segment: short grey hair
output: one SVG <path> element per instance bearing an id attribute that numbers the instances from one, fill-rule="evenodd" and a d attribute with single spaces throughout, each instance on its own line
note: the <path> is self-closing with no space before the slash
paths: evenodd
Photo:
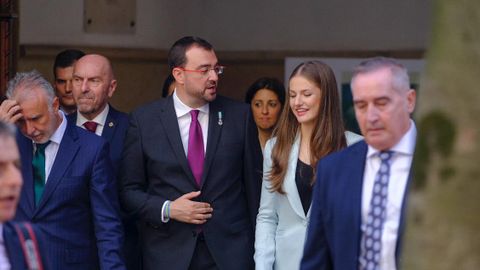
<path id="1" fill-rule="evenodd" d="M 353 73 L 351 83 L 351 88 L 355 78 L 359 75 L 364 74 L 372 72 L 379 70 L 383 68 L 387 68 L 391 70 L 392 76 L 392 88 L 398 91 L 406 91 L 410 89 L 410 81 L 409 76 L 405 67 L 396 60 L 392 58 L 382 57 L 374 57 L 361 62 L 358 66 L 355 67 Z"/>
<path id="2" fill-rule="evenodd" d="M 38 88 L 42 89 L 46 95 L 49 106 L 50 109 L 55 96 L 54 88 L 37 70 L 33 70 L 28 72 L 18 72 L 13 79 L 11 79 L 8 83 L 6 94 L 8 98 L 12 98 L 20 88 L 23 91 L 27 91 L 31 92 L 33 89 Z"/>

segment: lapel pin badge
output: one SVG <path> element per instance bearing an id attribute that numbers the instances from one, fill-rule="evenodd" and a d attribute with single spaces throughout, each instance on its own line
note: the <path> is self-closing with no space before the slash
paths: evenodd
<path id="1" fill-rule="evenodd" d="M 109 122 L 108 126 L 111 127 L 115 126 L 114 125 L 114 123 L 113 122 Z"/>
<path id="2" fill-rule="evenodd" d="M 218 114 L 218 125 L 222 126 L 223 124 L 223 115 L 221 111 L 219 111 Z"/>

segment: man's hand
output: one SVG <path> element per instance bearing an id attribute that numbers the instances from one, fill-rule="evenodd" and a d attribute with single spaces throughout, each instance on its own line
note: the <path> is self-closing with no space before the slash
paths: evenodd
<path id="1" fill-rule="evenodd" d="M 0 120 L 6 122 L 14 124 L 18 120 L 23 116 L 21 112 L 21 109 L 17 102 L 18 101 L 7 99 L 0 104 Z"/>
<path id="2" fill-rule="evenodd" d="M 196 224 L 201 224 L 206 223 L 207 219 L 211 218 L 213 209 L 208 203 L 192 201 L 192 199 L 200 195 L 200 191 L 196 191 L 185 194 L 177 199 L 171 202 L 170 207 L 170 218 L 178 221 L 187 223 Z"/>

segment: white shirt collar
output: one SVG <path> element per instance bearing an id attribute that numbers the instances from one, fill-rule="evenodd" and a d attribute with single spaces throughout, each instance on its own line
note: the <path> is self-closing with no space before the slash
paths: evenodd
<path id="1" fill-rule="evenodd" d="M 405 133 L 398 143 L 391 148 L 390 150 L 396 152 L 394 153 L 399 153 L 413 156 L 415 148 L 417 130 L 413 120 L 410 119 L 410 126 L 409 130 Z M 375 155 L 381 151 L 369 145 L 368 146 L 367 158 L 369 158 Z"/>
<path id="2" fill-rule="evenodd" d="M 175 91 L 173 93 L 173 98 L 174 106 L 177 117 L 178 118 L 190 113 L 191 110 L 199 110 L 199 111 L 208 115 L 209 111 L 209 102 L 204 105 L 198 108 L 192 108 L 182 102 Z"/>
<path id="3" fill-rule="evenodd" d="M 105 123 L 109 112 L 109 104 L 107 104 L 101 113 L 97 115 L 94 119 L 90 120 L 86 118 L 77 110 L 77 123 L 76 121 L 77 126 L 83 126 L 84 123 L 88 121 L 92 121 L 98 124 L 99 125 L 104 126 Z"/>
<path id="4" fill-rule="evenodd" d="M 67 121 L 64 112 L 59 110 L 59 113 L 61 116 L 62 121 L 57 129 L 52 135 L 50 138 L 50 141 L 56 143 L 56 144 L 60 144 L 61 141 L 65 132 L 67 125 Z"/>

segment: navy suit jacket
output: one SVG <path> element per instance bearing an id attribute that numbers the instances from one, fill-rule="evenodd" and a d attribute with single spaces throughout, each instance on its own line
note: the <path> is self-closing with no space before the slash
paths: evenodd
<path id="1" fill-rule="evenodd" d="M 19 221 L 29 221 L 37 226 L 48 241 L 46 245 L 48 259 L 53 269 L 124 269 L 121 247 L 123 240 L 123 230 L 120 222 L 117 189 L 112 167 L 108 154 L 108 145 L 103 139 L 80 128 L 71 125 L 67 125 L 41 199 L 36 207 L 34 201 L 34 185 L 32 164 L 33 148 L 31 140 L 18 133 L 17 138 L 22 164 L 23 185 L 19 205 L 15 219 Z"/>
<path id="2" fill-rule="evenodd" d="M 3 223 L 3 233 L 4 243 L 8 258 L 11 265 L 11 270 L 23 270 L 28 269 L 26 260 L 20 242 L 19 238 L 13 224 L 9 222 Z M 41 234 L 36 228 L 32 226 L 35 233 L 42 262 L 43 269 L 46 270 L 50 269 L 46 262 L 47 262 L 44 258 L 45 253 L 48 252 L 44 247 L 45 241 Z"/>
<path id="3" fill-rule="evenodd" d="M 109 111 L 106 119 L 101 137 L 105 139 L 110 145 L 110 158 L 115 172 L 117 172 L 120 164 L 125 136 L 127 131 L 128 125 L 128 116 L 126 113 L 118 111 L 109 104 Z M 67 117 L 69 124 L 76 125 L 77 117 L 77 112 L 68 115 Z"/>
<path id="4" fill-rule="evenodd" d="M 361 245 L 361 217 L 363 178 L 368 147 L 364 140 L 343 150 L 332 154 L 320 160 L 317 166 L 317 177 L 312 200 L 311 215 L 304 252 L 301 264 L 301 270 L 313 269 L 317 270 L 324 269 L 348 270 L 358 269 L 358 265 Z M 404 213 L 406 197 L 403 201 L 396 252 L 397 266 L 398 267 L 401 237 L 404 223 Z"/>
<path id="5" fill-rule="evenodd" d="M 190 168 L 183 148 L 172 96 L 142 107 L 132 113 L 126 139 L 120 177 L 121 181 L 121 199 L 127 210 L 139 215 L 144 269 L 188 269 L 196 245 L 198 226 L 171 220 L 167 223 L 161 222 L 161 209 L 165 200 L 174 200 L 189 192 L 201 190 L 201 195 L 196 200 L 210 203 L 213 209 L 212 217 L 201 227 L 208 247 L 219 269 L 244 270 L 253 268 L 253 246 L 254 224 L 259 204 L 262 169 L 262 156 L 258 140 L 257 130 L 248 105 L 219 96 L 209 104 L 209 124 L 202 184 L 198 188 Z"/>

